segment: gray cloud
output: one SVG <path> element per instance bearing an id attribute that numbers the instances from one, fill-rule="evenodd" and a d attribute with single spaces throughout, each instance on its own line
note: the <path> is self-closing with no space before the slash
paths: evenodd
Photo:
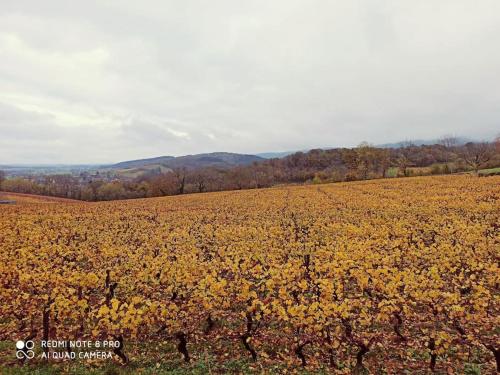
<path id="1" fill-rule="evenodd" d="M 499 131 L 500 93 L 500 5 L 496 0 L 389 1 L 261 0 L 238 2 L 229 0 L 207 1 L 87 1 L 83 2 L 3 0 L 0 14 L 0 163 L 35 162 L 106 162 L 160 155 L 176 155 L 213 151 L 256 152 L 357 144 L 363 140 L 380 143 L 416 138 L 434 138 L 450 133 L 476 138 L 490 138 Z"/>

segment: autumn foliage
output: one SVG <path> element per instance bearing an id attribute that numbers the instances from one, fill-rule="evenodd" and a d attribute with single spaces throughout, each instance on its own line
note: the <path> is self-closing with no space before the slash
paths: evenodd
<path id="1" fill-rule="evenodd" d="M 281 363 L 287 367 L 328 368 L 333 372 L 344 373 L 384 369 L 389 373 L 427 369 L 460 373 L 467 362 L 480 361 L 487 373 L 496 371 L 499 359 L 500 215 L 500 177 L 446 176 L 373 181 L 215 193 L 135 200 L 94 203 L 29 204 L 0 207 L 0 340 L 55 338 L 73 340 L 77 338 L 116 339 L 123 343 L 115 352 L 117 360 L 125 364 L 131 360 L 126 343 L 173 341 L 186 363 L 200 356 L 200 346 L 221 360 L 227 360 L 226 352 L 266 364 Z M 216 343 L 225 342 L 227 350 Z"/>

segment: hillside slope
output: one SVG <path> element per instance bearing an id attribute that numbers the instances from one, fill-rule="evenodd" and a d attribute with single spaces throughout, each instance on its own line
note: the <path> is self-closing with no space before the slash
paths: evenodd
<path id="1" fill-rule="evenodd" d="M 176 157 L 170 156 L 162 156 L 158 157 L 133 160 L 120 162 L 109 166 L 114 169 L 121 169 L 138 168 L 143 167 L 147 165 L 158 164 L 163 165 Z"/>
<path id="2" fill-rule="evenodd" d="M 6 192 L 0 191 L 0 201 L 12 202 L 12 204 L 18 204 L 41 203 L 74 203 L 78 202 L 81 203 L 81 201 L 77 200 L 49 196 L 29 194 L 18 193 Z"/>
<path id="3" fill-rule="evenodd" d="M 176 157 L 170 156 L 164 156 L 152 158 L 120 162 L 110 166 L 112 169 L 117 169 L 141 168 L 146 166 L 155 165 L 171 168 L 184 168 L 193 169 L 205 167 L 230 167 L 240 165 L 248 165 L 255 161 L 265 160 L 258 156 L 252 155 L 222 152 L 188 155 Z"/>

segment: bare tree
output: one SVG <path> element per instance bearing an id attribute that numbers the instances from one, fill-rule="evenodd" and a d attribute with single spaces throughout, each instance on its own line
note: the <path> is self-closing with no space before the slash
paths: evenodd
<path id="1" fill-rule="evenodd" d="M 379 149 L 375 149 L 376 157 L 376 167 L 377 169 L 380 173 L 382 177 L 386 177 L 387 172 L 390 166 L 390 154 L 389 150 L 380 148 Z"/>
<path id="2" fill-rule="evenodd" d="M 399 173 L 403 176 L 407 177 L 411 174 L 409 168 L 415 165 L 414 160 L 413 162 L 414 151 L 416 147 L 411 142 L 407 146 L 403 147 L 396 150 L 396 154 L 394 160 L 395 165 L 398 167 Z"/>
<path id="3" fill-rule="evenodd" d="M 448 149 L 452 149 L 457 146 L 459 142 L 457 137 L 452 135 L 445 135 L 439 139 L 438 143 Z"/>
<path id="4" fill-rule="evenodd" d="M 178 193 L 178 189 L 177 180 L 172 172 L 168 172 L 160 175 L 156 175 L 149 178 L 149 187 L 148 196 L 158 196 L 173 195 Z"/>
<path id="5" fill-rule="evenodd" d="M 240 190 L 245 188 L 249 188 L 252 183 L 252 174 L 250 168 L 245 166 L 237 166 L 228 171 L 228 182 L 230 187 L 234 189 L 235 188 Z"/>
<path id="6" fill-rule="evenodd" d="M 189 173 L 187 177 L 188 181 L 193 184 L 197 192 L 201 193 L 206 191 L 208 186 L 208 183 L 210 178 L 208 169 L 200 168 Z"/>
<path id="7" fill-rule="evenodd" d="M 444 155 L 444 159 L 446 162 L 445 169 L 446 167 L 449 171 L 451 166 L 447 165 L 456 158 L 456 154 L 455 152 L 457 147 L 459 143 L 459 141 L 457 137 L 452 135 L 445 135 L 438 140 L 439 144 L 445 148 L 443 155 Z"/>
<path id="8" fill-rule="evenodd" d="M 376 152 L 375 148 L 366 142 L 361 142 L 356 149 L 357 155 L 357 159 L 358 163 L 357 167 L 359 174 L 362 179 L 368 179 L 370 170 L 374 169 L 374 165 L 376 162 Z"/>
<path id="9" fill-rule="evenodd" d="M 359 156 L 355 149 L 343 149 L 341 157 L 342 157 L 342 161 L 346 167 L 347 169 L 346 179 L 349 180 L 353 180 L 358 178 L 357 173 L 358 175 Z"/>
<path id="10" fill-rule="evenodd" d="M 4 171 L 0 170 L 0 191 L 1 189 L 3 181 L 6 179 L 6 173 Z"/>
<path id="11" fill-rule="evenodd" d="M 477 174 L 478 170 L 494 156 L 494 150 L 491 144 L 484 142 L 477 143 L 469 142 L 460 150 L 460 155 L 466 164 L 472 168 Z"/>
<path id="12" fill-rule="evenodd" d="M 403 148 L 411 148 L 416 146 L 416 145 L 414 141 L 410 139 L 407 139 L 400 143 L 400 147 Z"/>
<path id="13" fill-rule="evenodd" d="M 186 181 L 186 168 L 173 168 L 173 173 L 177 182 L 178 188 L 178 194 L 184 194 Z"/>

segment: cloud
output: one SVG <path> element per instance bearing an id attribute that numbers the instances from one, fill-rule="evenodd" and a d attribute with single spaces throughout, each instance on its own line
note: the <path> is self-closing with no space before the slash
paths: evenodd
<path id="1" fill-rule="evenodd" d="M 24 140 L 49 140 L 59 136 L 59 129 L 53 122 L 54 120 L 52 116 L 45 114 L 17 109 L 11 106 L 0 103 L 0 135 L 3 140 L 15 143 Z"/>
<path id="2" fill-rule="evenodd" d="M 226 0 L 207 2 L 195 1 L 89 1 L 83 2 L 19 0 L 3 0 L 0 14 L 0 163 L 35 162 L 109 162 L 158 155 L 178 155 L 211 151 L 256 152 L 301 149 L 320 146 L 355 145 L 363 140 L 382 143 L 414 138 L 434 138 L 450 133 L 476 138 L 492 137 L 499 130 L 500 88 L 500 5 L 496 0 L 391 1 L 381 0 L 366 2 L 311 0 L 289 0 L 237 2 Z"/>
<path id="3" fill-rule="evenodd" d="M 138 119 L 134 119 L 126 122 L 120 128 L 121 135 L 124 139 L 128 139 L 131 143 L 140 142 L 156 143 L 174 142 L 180 140 L 190 140 L 191 138 L 188 132 L 181 130 L 172 128 L 172 126 L 179 126 L 175 122 L 168 124 L 154 123 L 145 121 Z"/>

